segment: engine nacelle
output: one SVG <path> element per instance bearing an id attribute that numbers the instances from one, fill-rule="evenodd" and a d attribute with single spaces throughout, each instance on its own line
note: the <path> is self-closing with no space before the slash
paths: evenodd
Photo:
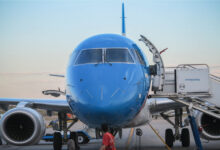
<path id="1" fill-rule="evenodd" d="M 208 140 L 220 140 L 220 119 L 218 119 L 209 115 L 205 114 L 201 112 L 197 112 L 196 117 L 197 124 L 200 131 L 201 137 Z"/>
<path id="2" fill-rule="evenodd" d="M 27 107 L 24 107 L 20 108 L 15 108 L 10 110 L 5 113 L 1 119 L 0 124 L 0 129 L 1 137 L 7 142 L 14 145 L 32 145 L 38 143 L 41 139 L 45 132 L 46 127 L 42 115 L 33 109 Z"/>

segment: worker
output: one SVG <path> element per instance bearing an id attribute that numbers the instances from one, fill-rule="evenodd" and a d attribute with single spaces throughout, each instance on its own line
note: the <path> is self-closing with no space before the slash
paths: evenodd
<path id="1" fill-rule="evenodd" d="M 102 128 L 102 130 L 104 133 L 103 138 L 102 145 L 100 149 L 101 150 L 116 150 L 114 140 L 114 136 L 109 132 L 108 131 L 108 126 L 105 124 L 103 124 L 101 128 Z"/>
<path id="2" fill-rule="evenodd" d="M 59 124 L 58 126 L 58 120 L 52 120 L 47 127 L 47 128 L 52 127 L 54 131 L 55 130 L 59 130 L 59 126 L 58 128 Z"/>

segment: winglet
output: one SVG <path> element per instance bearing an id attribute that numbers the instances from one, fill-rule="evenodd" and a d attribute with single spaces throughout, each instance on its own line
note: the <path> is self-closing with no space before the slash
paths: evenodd
<path id="1" fill-rule="evenodd" d="M 125 25 L 125 20 L 124 7 L 124 3 L 122 3 L 122 35 L 125 36 L 126 36 Z"/>

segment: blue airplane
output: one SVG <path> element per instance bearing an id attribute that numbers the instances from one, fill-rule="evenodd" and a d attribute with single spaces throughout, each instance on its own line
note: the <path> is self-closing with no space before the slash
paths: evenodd
<path id="1" fill-rule="evenodd" d="M 2 116 L 0 123 L 0 129 L 1 137 L 10 144 L 19 145 L 31 145 L 39 142 L 45 132 L 45 124 L 42 117 L 34 108 L 44 109 L 48 111 L 57 111 L 59 120 L 59 130 L 64 131 L 63 140 L 60 132 L 54 132 L 54 150 L 60 150 L 62 145 L 62 139 L 65 143 L 67 140 L 67 130 L 68 132 L 66 113 L 72 113 L 81 121 L 90 127 L 99 130 L 102 124 L 106 124 L 112 129 L 116 131 L 126 127 L 133 127 L 145 124 L 151 119 L 148 106 L 146 102 L 148 97 L 151 80 L 151 76 L 148 62 L 142 50 L 138 47 L 136 43 L 126 37 L 125 27 L 124 4 L 122 4 L 122 35 L 114 34 L 102 34 L 93 36 L 81 42 L 74 50 L 71 54 L 65 78 L 66 78 L 66 100 L 30 99 L 0 98 L 0 106 L 6 108 L 10 103 L 18 106 L 8 111 Z M 72 133 L 69 137 L 76 138 L 76 134 Z M 170 101 L 165 100 L 163 104 L 170 104 Z M 56 75 L 59 77 L 64 77 L 61 75 Z"/>
<path id="2" fill-rule="evenodd" d="M 140 48 L 131 40 L 125 36 L 125 27 L 124 4 L 122 6 L 122 35 L 114 34 L 102 34 L 93 36 L 81 42 L 75 49 L 71 55 L 66 74 L 67 91 L 66 98 L 74 114 L 83 122 L 94 128 L 98 128 L 102 124 L 107 124 L 111 127 L 119 127 L 127 125 L 137 114 L 143 106 L 150 87 L 150 75 L 148 62 Z"/>
<path id="3" fill-rule="evenodd" d="M 150 87 L 150 76 L 148 63 L 142 52 L 134 42 L 123 36 L 115 34 L 101 34 L 89 38 L 82 42 L 73 52 L 71 56 L 66 75 L 67 83 L 67 100 L 73 112 L 80 120 L 94 128 L 98 127 L 102 124 L 107 124 L 112 127 L 120 127 L 125 125 L 135 117 L 140 110 L 144 103 Z"/>

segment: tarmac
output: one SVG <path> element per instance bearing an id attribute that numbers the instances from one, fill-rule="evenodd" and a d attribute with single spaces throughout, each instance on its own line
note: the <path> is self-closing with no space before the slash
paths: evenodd
<path id="1" fill-rule="evenodd" d="M 149 125 L 147 125 L 140 127 L 144 134 L 140 137 L 135 135 L 137 127 L 134 129 L 134 133 L 131 137 L 131 141 L 129 142 L 128 138 L 130 134 L 130 129 L 123 129 L 123 134 L 121 139 L 116 135 L 115 139 L 116 145 L 117 150 L 168 150 L 165 146 L 152 130 Z M 4 144 L 0 146 L 0 150 L 53 150 L 52 142 L 48 142 L 42 141 L 37 145 L 31 146 L 13 146 Z M 160 136 L 164 139 L 165 131 L 168 128 L 172 128 L 170 124 L 169 124 L 165 121 L 161 119 L 157 119 L 159 120 L 152 120 L 151 124 L 157 131 Z M 100 139 L 93 139 L 95 140 L 91 140 L 88 144 L 80 145 L 80 149 L 83 150 L 98 150 L 102 144 L 102 140 Z M 186 148 L 183 148 L 180 141 L 175 141 L 174 146 L 170 149 L 175 150 L 196 150 L 196 148 L 194 140 L 192 134 L 191 130 L 189 127 L 191 136 L 190 143 L 190 147 Z M 205 150 L 220 150 L 220 141 L 208 141 L 202 140 L 203 148 Z M 67 146 L 63 144 L 62 150 L 67 150 Z M 78 126 L 80 125 L 82 124 L 78 124 Z"/>

